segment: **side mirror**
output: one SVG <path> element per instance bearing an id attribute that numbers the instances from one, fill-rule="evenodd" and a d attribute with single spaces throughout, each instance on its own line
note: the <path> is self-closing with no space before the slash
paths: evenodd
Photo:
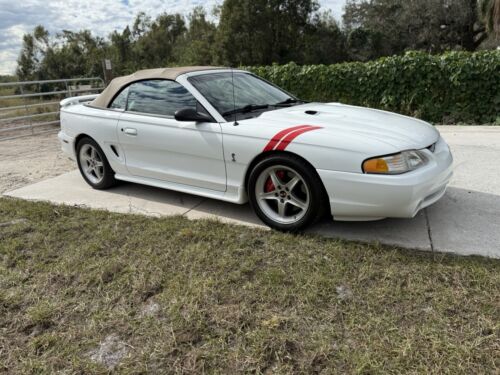
<path id="1" fill-rule="evenodd" d="M 184 109 L 180 109 L 175 112 L 175 119 L 178 121 L 201 122 L 213 122 L 213 121 L 212 117 L 206 114 L 198 112 L 195 109 L 191 108 L 182 108 Z"/>

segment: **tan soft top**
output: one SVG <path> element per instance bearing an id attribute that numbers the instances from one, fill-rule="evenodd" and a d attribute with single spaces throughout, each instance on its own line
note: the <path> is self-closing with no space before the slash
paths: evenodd
<path id="1" fill-rule="evenodd" d="M 174 80 L 179 76 L 186 73 L 206 70 L 221 69 L 221 67 L 199 66 L 193 66 L 191 67 L 185 67 L 165 68 L 141 70 L 127 76 L 118 77 L 112 80 L 110 83 L 100 95 L 90 103 L 93 106 L 105 108 L 109 107 L 110 103 L 116 95 L 124 87 L 133 82 L 138 81 L 152 79 L 163 79 Z"/>

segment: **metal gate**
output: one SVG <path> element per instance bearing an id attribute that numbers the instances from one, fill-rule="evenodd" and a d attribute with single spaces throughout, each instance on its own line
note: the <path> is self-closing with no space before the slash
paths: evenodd
<path id="1" fill-rule="evenodd" d="M 105 85 L 103 80 L 97 76 L 92 78 L 82 78 L 51 80 L 16 82 L 0 83 L 0 141 L 55 131 L 59 128 L 59 103 L 63 98 L 87 94 L 95 94 L 101 92 Z"/>

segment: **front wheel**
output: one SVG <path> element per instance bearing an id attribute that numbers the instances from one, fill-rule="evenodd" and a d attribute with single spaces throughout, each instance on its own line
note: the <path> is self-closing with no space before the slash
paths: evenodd
<path id="1" fill-rule="evenodd" d="M 283 231 L 294 232 L 304 228 L 314 222 L 321 216 L 324 206 L 324 190 L 320 179 L 308 164 L 296 157 L 289 155 L 274 155 L 258 163 L 252 171 L 249 177 L 247 189 L 251 206 L 262 221 L 272 228 Z"/>

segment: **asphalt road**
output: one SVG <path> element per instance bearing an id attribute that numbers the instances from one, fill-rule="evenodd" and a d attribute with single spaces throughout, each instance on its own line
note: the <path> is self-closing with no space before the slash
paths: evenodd
<path id="1" fill-rule="evenodd" d="M 451 147 L 455 160 L 455 174 L 446 195 L 436 204 L 422 211 L 414 219 L 388 219 L 376 222 L 360 223 L 349 223 L 325 221 L 311 228 L 310 232 L 326 236 L 365 241 L 376 241 L 386 244 L 430 251 L 455 253 L 462 255 L 478 255 L 500 258 L 500 127 L 440 126 L 440 131 Z M 125 213 L 137 213 L 157 216 L 178 214 L 193 218 L 215 217 L 223 221 L 249 225 L 262 226 L 247 205 L 239 206 L 200 197 L 133 184 L 125 184 L 108 191 L 96 191 L 87 186 L 76 170 L 68 173 L 6 193 L 6 195 L 25 199 L 50 201 L 55 203 L 84 206 Z"/>

